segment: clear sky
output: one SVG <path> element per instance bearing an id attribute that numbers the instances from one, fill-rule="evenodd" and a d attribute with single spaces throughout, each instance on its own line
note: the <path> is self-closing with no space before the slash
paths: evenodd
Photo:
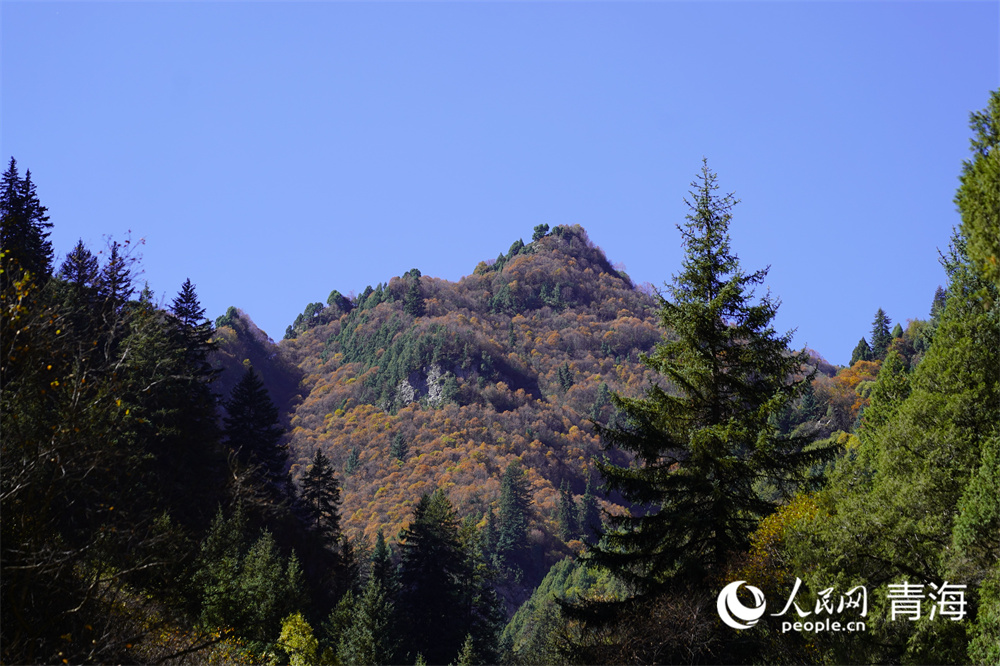
<path id="1" fill-rule="evenodd" d="M 1000 86 L 1000 2 L 499 2 L 495 3 L 25 2 L 0 2 L 2 57 L 0 156 L 32 171 L 42 203 L 49 207 L 58 262 L 80 237 L 97 251 L 106 236 L 143 238 L 144 279 L 168 301 L 190 276 L 211 319 L 236 304 L 276 340 L 308 302 L 325 300 L 332 288 L 348 294 L 418 267 L 424 274 L 456 280 L 541 224 L 581 224 L 614 262 L 622 262 L 635 281 L 661 285 L 678 271 L 682 254 L 675 224 L 683 221 L 687 189 L 705 156 L 724 189 L 740 197 L 731 229 L 733 246 L 748 270 L 770 265 L 769 287 L 783 302 L 776 325 L 836 363 L 845 363 L 881 306 L 894 322 L 927 317 L 934 290 L 945 278 L 936 258 L 959 220 L 952 200 L 970 136 L 968 113 L 985 107 L 989 91 Z"/>

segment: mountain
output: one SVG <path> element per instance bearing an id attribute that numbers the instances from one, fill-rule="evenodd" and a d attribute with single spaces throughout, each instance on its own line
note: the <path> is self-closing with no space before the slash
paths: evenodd
<path id="1" fill-rule="evenodd" d="M 351 302 L 333 290 L 327 304 L 310 304 L 280 344 L 263 342 L 247 315 L 231 309 L 229 319 L 219 318 L 218 335 L 229 366 L 249 357 L 287 408 L 292 476 L 298 479 L 317 448 L 332 460 L 342 482 L 344 530 L 371 543 L 378 529 L 394 536 L 408 521 L 421 494 L 443 488 L 462 517 L 470 517 L 482 527 L 499 511 L 502 475 L 510 462 L 517 461 L 526 472 L 531 501 L 529 531 L 532 556 L 527 568 L 541 576 L 554 561 L 580 546 L 580 529 L 560 523 L 560 486 L 568 485 L 571 521 L 576 518 L 589 481 L 600 483 L 594 461 L 605 454 L 592 424 L 615 418 L 609 392 L 636 394 L 653 379 L 639 358 L 661 338 L 651 289 L 637 287 L 625 273 L 616 270 L 580 226 L 561 226 L 527 244 L 517 241 L 494 261 L 478 263 L 473 273 L 456 282 L 423 276 L 415 269 L 366 290 Z M 293 401 L 286 399 L 288 378 L 301 376 L 300 395 Z M 608 511 L 618 509 L 615 498 L 598 500 Z"/>

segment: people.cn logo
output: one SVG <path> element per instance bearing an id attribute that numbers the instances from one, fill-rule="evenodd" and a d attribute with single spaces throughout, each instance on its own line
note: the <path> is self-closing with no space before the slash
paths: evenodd
<path id="1" fill-rule="evenodd" d="M 744 606 L 737 596 L 737 589 L 746 582 L 741 580 L 729 584 L 720 591 L 717 603 L 718 612 L 723 622 L 730 627 L 737 629 L 747 629 L 755 625 L 765 612 L 766 604 L 763 592 L 758 588 L 747 584 L 746 588 L 753 596 L 755 606 L 751 607 Z"/>

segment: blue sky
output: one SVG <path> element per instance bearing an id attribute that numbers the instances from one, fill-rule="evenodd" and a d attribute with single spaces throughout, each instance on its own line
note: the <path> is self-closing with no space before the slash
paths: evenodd
<path id="1" fill-rule="evenodd" d="M 276 340 L 309 301 L 324 301 L 332 288 L 348 294 L 416 267 L 425 274 L 456 280 L 541 224 L 581 224 L 614 262 L 622 262 L 635 281 L 661 285 L 678 271 L 682 254 L 675 224 L 683 221 L 688 187 L 706 156 L 722 187 L 740 197 L 731 229 L 733 246 L 748 270 L 770 265 L 769 287 L 783 302 L 776 325 L 836 363 L 845 363 L 880 306 L 896 321 L 927 316 L 935 287 L 945 279 L 936 257 L 959 220 L 952 201 L 969 139 L 968 118 L 1000 84 L 1000 2 L 503 2 L 497 3 L 5 2 L 1 4 L 0 155 L 30 169 L 55 226 L 52 238 L 59 260 L 79 238 L 98 250 L 105 236 L 143 238 L 143 278 L 168 301 L 189 276 L 212 319 L 232 304 L 242 308 Z"/>

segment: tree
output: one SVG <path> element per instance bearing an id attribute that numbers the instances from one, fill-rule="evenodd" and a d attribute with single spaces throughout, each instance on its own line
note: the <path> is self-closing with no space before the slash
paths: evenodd
<path id="1" fill-rule="evenodd" d="M 579 533 L 578 518 L 578 508 L 573 498 L 568 485 L 564 479 L 560 487 L 560 497 L 558 511 L 558 522 L 559 538 L 564 541 L 568 541 L 577 537 Z"/>
<path id="2" fill-rule="evenodd" d="M 390 448 L 390 454 L 396 459 L 400 461 L 405 461 L 409 451 L 409 448 L 403 433 L 397 432 L 394 436 Z"/>
<path id="3" fill-rule="evenodd" d="M 872 335 L 872 352 L 873 360 L 883 360 L 892 341 L 892 337 L 889 327 L 891 321 L 884 311 L 878 307 L 873 323 L 871 335 Z"/>
<path id="4" fill-rule="evenodd" d="M 403 307 L 405 312 L 414 317 L 422 317 L 425 312 L 425 305 L 420 286 L 420 277 L 418 275 L 409 278 L 409 285 L 403 300 Z"/>
<path id="5" fill-rule="evenodd" d="M 527 478 L 520 464 L 516 461 L 510 461 L 501 480 L 501 492 L 498 515 L 498 527 L 496 553 L 501 565 L 523 568 L 528 550 L 528 542 L 527 538 L 530 515 L 531 496 L 529 492 Z"/>
<path id="6" fill-rule="evenodd" d="M 306 508 L 311 519 L 313 529 L 318 533 L 322 542 L 329 547 L 338 545 L 341 536 L 340 517 L 339 510 L 341 499 L 340 486 L 329 460 L 318 447 L 311 462 L 302 478 L 300 499 Z"/>
<path id="7" fill-rule="evenodd" d="M 614 402 L 625 417 L 624 427 L 597 427 L 606 444 L 635 454 L 634 465 L 599 464 L 607 487 L 646 509 L 630 515 L 611 516 L 603 541 L 592 548 L 592 561 L 613 571 L 640 592 L 652 592 L 675 583 L 701 586 L 734 555 L 746 551 L 757 522 L 776 508 L 779 498 L 794 491 L 803 467 L 820 456 L 802 452 L 802 442 L 778 436 L 770 419 L 803 390 L 808 380 L 789 381 L 801 367 L 800 356 L 787 350 L 791 334 L 777 335 L 771 325 L 779 303 L 768 294 L 753 304 L 754 288 L 763 282 L 768 269 L 745 273 L 730 246 L 728 230 L 735 201 L 733 195 L 717 196 L 716 176 L 705 164 L 693 187 L 686 224 L 678 225 L 686 252 L 681 273 L 675 276 L 667 297 L 659 297 L 661 326 L 677 337 L 658 344 L 644 362 L 668 381 L 669 391 L 654 383 L 643 398 L 614 397 Z M 774 494 L 764 495 L 757 488 L 764 481 L 772 486 Z"/>
<path id="8" fill-rule="evenodd" d="M 227 413 L 224 419 L 226 440 L 230 446 L 244 462 L 260 466 L 264 479 L 279 488 L 286 480 L 287 450 L 280 442 L 284 432 L 279 425 L 278 410 L 272 401 L 263 383 L 252 367 L 248 367 L 232 392 L 229 400 L 224 403 Z"/>
<path id="9" fill-rule="evenodd" d="M 532 241 L 535 242 L 546 236 L 549 230 L 549 225 L 545 224 L 540 224 L 534 227 L 534 232 L 532 237 Z"/>
<path id="10" fill-rule="evenodd" d="M 469 575 L 464 554 L 458 536 L 458 529 L 454 509 L 442 490 L 438 490 L 432 495 L 424 494 L 414 509 L 412 523 L 402 532 L 400 541 L 401 559 L 399 573 L 400 584 L 399 607 L 401 618 L 400 626 L 408 628 L 403 640 L 403 649 L 408 661 L 414 659 L 417 653 L 423 654 L 429 663 L 438 664 L 448 663 L 456 654 L 467 631 L 464 620 L 466 612 L 462 602 L 462 583 Z"/>
<path id="11" fill-rule="evenodd" d="M 873 360 L 872 350 L 863 336 L 852 353 L 852 356 L 849 365 L 853 366 L 858 360 L 869 361 Z"/>
<path id="12" fill-rule="evenodd" d="M 28 271 L 41 283 L 51 275 L 53 253 L 51 243 L 48 239 L 52 225 L 46 213 L 48 209 L 40 204 L 29 169 L 22 180 L 19 176 L 16 161 L 12 156 L 7 170 L 3 175 L 0 184 L 0 248 L 10 253 L 20 271 Z M 6 270 L 0 277 L 3 286 L 11 277 Z"/>
<path id="13" fill-rule="evenodd" d="M 971 114 L 970 124 L 974 134 L 970 141 L 973 155 L 971 159 L 964 162 L 960 179 L 961 185 L 954 199 L 962 216 L 962 233 L 968 244 L 968 253 L 986 279 L 1000 287 L 1000 148 L 1000 90 L 993 90 L 985 110 Z"/>
<path id="14" fill-rule="evenodd" d="M 79 292 L 95 286 L 97 281 L 99 266 L 97 259 L 84 244 L 82 238 L 67 256 L 60 268 L 58 275 L 59 278 L 71 284 Z"/>
<path id="15" fill-rule="evenodd" d="M 602 527 L 601 514 L 594 491 L 592 478 L 588 475 L 585 491 L 579 506 L 578 526 L 582 536 L 588 538 L 595 534 L 600 534 Z"/>
<path id="16" fill-rule="evenodd" d="M 381 664 L 396 663 L 394 657 L 397 646 L 396 633 L 394 625 L 395 607 L 379 580 L 372 578 L 367 584 L 363 592 L 352 604 L 350 622 L 341 636 L 337 652 L 339 663 L 348 664 L 377 666 Z"/>

